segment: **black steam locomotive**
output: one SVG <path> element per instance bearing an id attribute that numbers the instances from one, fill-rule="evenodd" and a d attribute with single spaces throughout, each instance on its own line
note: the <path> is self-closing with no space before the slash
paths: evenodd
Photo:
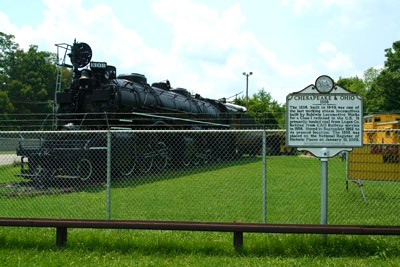
<path id="1" fill-rule="evenodd" d="M 196 134 L 198 129 L 234 129 L 254 126 L 254 121 L 244 113 L 245 108 L 218 100 L 204 98 L 199 95 L 192 95 L 184 88 L 172 88 L 168 80 L 150 85 L 144 75 L 138 74 L 117 75 L 115 67 L 103 62 L 91 62 L 92 50 L 88 44 L 75 42 L 67 47 L 67 52 L 72 64 L 68 65 L 63 62 L 63 66 L 72 68 L 72 79 L 70 87 L 63 92 L 56 93 L 56 101 L 58 106 L 57 117 L 58 130 L 121 130 L 126 129 L 142 131 L 127 131 L 113 132 L 111 139 L 112 176 L 125 177 L 152 171 L 157 171 L 172 167 L 195 165 L 212 160 L 225 160 L 245 153 L 251 153 L 249 144 L 238 139 L 233 131 L 222 135 L 212 131 Z M 37 139 L 35 146 L 23 139 L 20 143 L 16 153 L 22 157 L 22 176 L 29 179 L 78 178 L 82 180 L 102 179 L 106 177 L 107 152 L 105 148 L 110 141 L 105 133 L 92 131 L 77 134 L 73 131 L 62 134 L 52 133 Z M 161 129 L 192 130 L 184 134 L 174 131 L 168 133 L 153 131 Z"/>

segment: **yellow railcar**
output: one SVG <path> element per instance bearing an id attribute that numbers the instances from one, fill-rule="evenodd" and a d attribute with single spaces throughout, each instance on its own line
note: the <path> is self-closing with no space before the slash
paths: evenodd
<path id="1" fill-rule="evenodd" d="M 398 144 L 399 142 L 400 136 L 397 131 L 400 129 L 400 114 L 377 114 L 364 117 L 364 143 L 377 144 Z"/>
<path id="2" fill-rule="evenodd" d="M 364 132 L 363 136 L 364 146 L 360 148 L 355 148 L 348 154 L 347 163 L 347 171 L 346 182 L 351 181 L 356 183 L 360 188 L 364 201 L 367 200 L 361 186 L 363 181 L 385 181 L 400 182 L 400 114 L 376 114 L 364 117 Z"/>

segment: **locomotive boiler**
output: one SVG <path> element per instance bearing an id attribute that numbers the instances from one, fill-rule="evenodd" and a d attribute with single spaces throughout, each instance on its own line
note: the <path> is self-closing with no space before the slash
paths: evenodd
<path id="1" fill-rule="evenodd" d="M 238 156 L 241 148 L 248 147 L 247 142 L 238 142 L 236 134 L 232 132 L 221 135 L 213 131 L 197 134 L 194 130 L 209 129 L 228 129 L 254 126 L 254 121 L 244 113 L 245 108 L 218 100 L 204 98 L 197 94 L 193 95 L 183 88 L 173 88 L 168 80 L 149 85 L 144 75 L 135 73 L 118 75 L 115 67 L 103 62 L 91 62 L 92 51 L 89 45 L 75 41 L 73 45 L 67 45 L 67 52 L 72 64 L 61 64 L 72 69 L 72 80 L 68 90 L 56 93 L 57 113 L 57 126 L 59 130 L 145 130 L 144 132 L 136 131 L 117 132 L 112 134 L 112 160 L 119 164 L 113 164 L 112 175 L 124 177 L 168 168 L 195 165 L 213 160 L 223 160 Z M 32 140 L 21 140 L 16 153 L 23 158 L 21 176 L 30 179 L 78 178 L 82 180 L 103 179 L 106 175 L 107 153 L 103 148 L 107 146 L 107 139 L 105 134 L 98 131 L 90 131 L 78 134 L 71 131 L 71 133 L 51 133 L 39 139 L 32 146 Z M 158 132 L 150 135 L 148 131 L 161 130 L 193 130 L 183 134 Z"/>

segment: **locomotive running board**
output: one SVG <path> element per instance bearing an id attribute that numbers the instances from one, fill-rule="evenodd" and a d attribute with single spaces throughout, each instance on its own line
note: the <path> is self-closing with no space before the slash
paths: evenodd
<path id="1" fill-rule="evenodd" d="M 206 125 L 211 126 L 216 126 L 230 128 L 230 125 L 215 123 L 202 121 L 186 119 L 177 117 L 171 117 L 159 115 L 149 114 L 133 112 L 130 114 L 134 115 L 146 117 L 150 117 L 155 118 L 168 120 L 177 121 L 189 122 L 194 123 Z M 120 119 L 121 122 L 133 122 L 133 120 L 125 119 Z"/>
<path id="2" fill-rule="evenodd" d="M 34 179 L 43 179 L 47 180 L 52 179 L 78 179 L 82 178 L 80 176 L 64 175 L 56 175 L 49 177 L 42 177 L 37 175 L 29 174 L 15 174 L 14 176 L 18 177 L 22 177 L 24 178 L 33 180 Z"/>

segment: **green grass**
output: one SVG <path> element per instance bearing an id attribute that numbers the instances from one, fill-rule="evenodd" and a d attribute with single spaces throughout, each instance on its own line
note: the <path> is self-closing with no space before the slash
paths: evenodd
<path id="1" fill-rule="evenodd" d="M 9 151 L 3 150 L 5 151 L 0 151 L 0 154 L 16 154 L 16 151 L 15 150 Z"/>
<path id="2" fill-rule="evenodd" d="M 155 176 L 144 176 L 127 180 L 115 179 L 112 185 L 110 195 L 110 214 L 107 213 L 107 193 L 105 184 L 80 187 L 72 192 L 69 188 L 35 189 L 20 186 L 0 186 L 0 200 L 3 207 L 0 211 L 0 217 L 28 217 L 85 218 L 106 219 L 109 214 L 112 219 L 181 220 L 263 222 L 263 190 L 262 163 L 260 159 L 256 158 L 236 162 L 224 163 L 223 165 L 187 170 L 175 170 Z M 266 221 L 273 223 L 319 223 L 321 198 L 320 179 L 320 161 L 315 158 L 298 156 L 286 157 L 272 156 L 267 158 L 266 197 Z M 345 174 L 345 163 L 335 157 L 328 161 L 328 223 L 337 224 L 362 224 L 397 225 L 400 212 L 400 183 L 380 182 L 363 183 L 367 199 L 365 204 L 357 186 L 351 183 L 346 191 Z M 7 165 L 0 167 L 0 182 L 21 181 L 21 178 L 13 176 L 19 172 L 19 166 Z"/>
<path id="3" fill-rule="evenodd" d="M 239 253 L 232 248 L 232 234 L 227 233 L 127 230 L 107 230 L 73 229 L 69 230 L 68 243 L 66 247 L 60 249 L 54 248 L 54 229 L 31 228 L 23 229 L 6 227 L 0 229 L 0 253 L 2 261 L 2 266 L 271 266 L 397 266 L 400 262 L 399 254 L 400 250 L 398 237 L 388 237 L 330 236 L 326 245 L 322 244 L 319 235 L 251 234 L 244 234 L 244 248 Z"/>
<path id="4" fill-rule="evenodd" d="M 379 265 L 394 266 L 400 264 L 400 244 L 398 237 L 378 236 L 329 236 L 327 244 L 322 244 L 320 235 L 244 234 L 244 249 L 238 253 L 233 249 L 232 233 L 116 230 L 70 229 L 66 248 L 55 249 L 55 229 L 2 227 L 0 231 L 0 258 L 3 266 L 104 266 L 189 266 L 264 266 L 268 265 L 287 266 L 311 266 L 342 265 L 367 266 Z M 207 168 L 203 167 L 187 171 L 172 171 L 156 177 L 142 177 L 114 182 L 111 191 L 111 219 L 140 219 L 262 222 L 262 162 L 256 158 Z M 307 157 L 271 157 L 267 158 L 267 222 L 280 223 L 320 223 L 320 163 L 318 159 Z M 399 216 L 398 183 L 364 183 L 368 203 L 364 203 L 357 187 L 352 184 L 345 188 L 345 164 L 338 158 L 331 158 L 329 162 L 329 192 L 328 223 L 344 223 L 397 225 Z M 55 192 L 46 194 L 27 192 L 26 188 L 0 187 L 0 217 L 107 218 L 106 185 L 81 187 L 78 191 L 67 193 Z M 0 182 L 17 181 L 18 166 L 0 166 Z"/>

